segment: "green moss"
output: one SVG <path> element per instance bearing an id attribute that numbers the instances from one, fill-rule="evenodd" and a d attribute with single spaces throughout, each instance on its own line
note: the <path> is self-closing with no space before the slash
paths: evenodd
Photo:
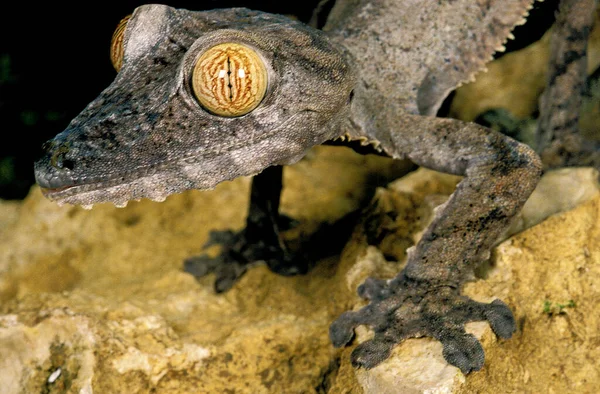
<path id="1" fill-rule="evenodd" d="M 567 314 L 566 309 L 571 308 L 575 308 L 576 304 L 574 300 L 569 300 L 565 303 L 553 303 L 552 301 L 546 300 L 543 305 L 543 313 L 550 316 Z"/>

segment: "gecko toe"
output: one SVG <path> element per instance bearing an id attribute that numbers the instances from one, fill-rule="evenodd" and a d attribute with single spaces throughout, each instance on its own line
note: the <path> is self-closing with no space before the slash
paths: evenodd
<path id="1" fill-rule="evenodd" d="M 200 278 L 216 271 L 219 266 L 223 264 L 223 259 L 219 256 L 215 258 L 211 258 L 206 255 L 202 255 L 198 256 L 195 256 L 188 258 L 184 261 L 184 271 L 191 274 L 196 278 Z"/>
<path id="2" fill-rule="evenodd" d="M 184 271 L 190 273 L 197 279 L 213 273 L 217 276 L 214 283 L 215 292 L 220 293 L 229 290 L 246 271 L 250 264 L 243 264 L 230 259 L 226 259 L 227 255 L 220 255 L 213 258 L 206 255 L 201 255 L 188 258 L 184 262 Z"/>
<path id="3" fill-rule="evenodd" d="M 468 334 L 461 330 L 456 332 L 446 333 L 440 338 L 439 338 L 443 345 L 443 356 L 447 362 L 459 368 L 465 374 L 479 370 L 483 367 L 485 358 L 484 351 L 479 341 L 472 334 Z"/>
<path id="4" fill-rule="evenodd" d="M 266 260 L 267 265 L 271 271 L 283 276 L 293 276 L 306 274 L 310 268 L 309 260 L 303 255 L 299 253 L 298 254 L 286 253 L 282 249 L 281 253 L 274 258 Z"/>
<path id="5" fill-rule="evenodd" d="M 365 282 L 360 285 L 357 291 L 360 297 L 366 300 L 378 300 L 386 298 L 387 295 L 389 295 L 389 291 L 387 281 L 370 277 L 365 280 Z"/>
<path id="6" fill-rule="evenodd" d="M 335 347 L 341 347 L 347 345 L 354 337 L 354 330 L 357 325 L 355 321 L 356 312 L 349 311 L 344 313 L 332 323 L 329 329 L 329 336 L 332 343 Z"/>
<path id="7" fill-rule="evenodd" d="M 352 353 L 351 358 L 353 366 L 357 367 L 361 367 L 366 369 L 370 369 L 376 366 L 388 358 L 396 342 L 391 342 L 377 336 L 371 340 L 366 341 L 357 346 Z"/>
<path id="8" fill-rule="evenodd" d="M 498 299 L 495 299 L 492 303 L 488 304 L 484 314 L 495 334 L 499 337 L 506 339 L 510 338 L 516 330 L 516 325 L 514 317 L 509 307 L 505 303 Z"/>
<path id="9" fill-rule="evenodd" d="M 238 264 L 228 264 L 221 269 L 217 272 L 217 276 L 214 285 L 215 290 L 218 294 L 229 290 L 248 269 L 248 265 Z"/>
<path id="10" fill-rule="evenodd" d="M 210 231 L 209 238 L 203 246 L 204 249 L 216 245 L 225 245 L 229 243 L 232 243 L 235 238 L 235 233 L 230 230 L 225 230 L 221 231 Z"/>
<path id="11" fill-rule="evenodd" d="M 303 274 L 309 271 L 310 265 L 308 259 L 302 253 L 290 253 L 277 237 L 257 237 L 256 233 L 245 228 L 237 233 L 229 230 L 221 231 L 210 231 L 209 240 L 204 244 L 204 248 L 216 245 L 221 246 L 221 252 L 213 258 L 205 254 L 188 258 L 184 262 L 184 270 L 197 278 L 213 273 L 217 276 L 214 285 L 215 291 L 219 293 L 229 290 L 247 271 L 250 267 L 260 264 L 266 263 L 270 270 L 280 275 L 289 276 Z"/>

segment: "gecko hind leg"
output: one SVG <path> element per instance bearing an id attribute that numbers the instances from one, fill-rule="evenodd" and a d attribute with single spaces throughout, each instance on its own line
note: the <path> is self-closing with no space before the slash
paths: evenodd
<path id="1" fill-rule="evenodd" d="M 303 274 L 308 271 L 308 260 L 300 255 L 291 253 L 281 239 L 280 233 L 281 229 L 293 225 L 292 221 L 284 216 L 280 216 L 278 212 L 282 185 L 282 166 L 274 166 L 268 168 L 253 178 L 248 216 L 246 220 L 246 226 L 243 230 L 236 232 L 230 230 L 222 231 L 212 231 L 204 248 L 214 245 L 222 245 L 222 250 L 219 256 L 213 257 L 203 255 L 191 257 L 184 261 L 184 270 L 198 278 L 211 273 L 216 273 L 215 289 L 218 293 L 230 289 L 241 276 L 252 266 L 262 262 L 266 263 L 273 272 L 286 276 Z"/>
<path id="2" fill-rule="evenodd" d="M 231 288 L 248 269 L 255 265 L 265 263 L 273 273 L 285 276 L 306 274 L 319 259 L 338 253 L 343 247 L 349 236 L 358 215 L 358 211 L 349 214 L 332 224 L 322 224 L 313 234 L 299 241 L 298 246 L 292 250 L 282 240 L 281 233 L 295 226 L 295 222 L 287 216 L 279 214 L 279 205 L 282 186 L 282 166 L 274 166 L 253 177 L 249 209 L 245 228 L 238 232 L 230 231 L 212 231 L 204 248 L 218 244 L 222 247 L 221 253 L 215 257 L 204 255 L 187 258 L 184 263 L 184 270 L 197 278 L 216 273 L 215 292 L 224 292 Z"/>

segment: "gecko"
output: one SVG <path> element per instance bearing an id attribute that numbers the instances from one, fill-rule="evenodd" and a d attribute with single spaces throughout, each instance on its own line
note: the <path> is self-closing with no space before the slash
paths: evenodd
<path id="1" fill-rule="evenodd" d="M 461 294 L 461 286 L 473 276 L 473 269 L 490 255 L 490 249 L 535 188 L 542 172 L 541 158 L 532 148 L 478 124 L 435 116 L 442 103 L 454 88 L 472 79 L 503 45 L 516 25 L 523 23 L 534 0 L 337 0 L 321 30 L 286 17 L 242 8 L 190 11 L 157 4 L 140 6 L 119 24 L 111 43 L 111 59 L 118 72 L 114 81 L 57 136 L 44 144 L 42 157 L 35 163 L 35 178 L 45 196 L 55 202 L 86 206 L 109 201 L 120 207 L 143 197 L 161 202 L 169 195 L 191 189 L 209 190 L 221 182 L 244 176 L 253 176 L 246 227 L 242 231 L 217 234 L 212 241 L 223 245 L 221 256 L 211 259 L 201 255 L 186 260 L 185 269 L 198 277 L 214 271 L 216 291 L 226 291 L 255 261 L 263 261 L 275 274 L 297 275 L 307 271 L 306 255 L 291 252 L 280 237 L 284 222 L 279 213 L 282 166 L 298 162 L 313 146 L 333 141 L 353 142 L 395 159 L 409 159 L 420 166 L 464 177 L 450 198 L 439 208 L 418 243 L 407 251 L 407 265 L 391 280 L 368 278 L 357 291 L 369 303 L 360 310 L 344 312 L 330 325 L 329 336 L 335 347 L 351 344 L 356 326 L 367 325 L 374 330 L 373 338 L 356 346 L 350 360 L 355 367 L 372 368 L 388 358 L 393 347 L 407 338 L 428 336 L 442 342 L 444 359 L 466 374 L 483 368 L 485 355 L 480 342 L 463 328 L 468 321 L 487 321 L 498 337 L 510 338 L 516 329 L 513 313 L 502 300 L 480 303 Z M 581 61 L 582 56 L 569 57 L 570 62 Z M 557 104 L 551 97 L 548 106 Z"/>

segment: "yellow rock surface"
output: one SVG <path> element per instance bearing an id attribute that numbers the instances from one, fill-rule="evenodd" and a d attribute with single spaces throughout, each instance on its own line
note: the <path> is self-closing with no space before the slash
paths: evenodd
<path id="1" fill-rule="evenodd" d="M 512 340 L 498 342 L 485 323 L 474 323 L 468 328 L 482 338 L 488 359 L 483 370 L 466 377 L 443 361 L 440 344 L 430 339 L 410 340 L 397 347 L 392 358 L 370 371 L 356 370 L 349 363 L 350 348 L 336 351 L 328 342 L 328 326 L 342 311 L 362 305 L 354 290 L 367 276 L 391 277 L 400 269 L 400 264 L 385 260 L 391 256 L 403 257 L 404 249 L 415 241 L 431 214 L 431 210 L 451 193 L 458 178 L 420 170 L 376 192 L 376 201 L 363 217 L 380 222 L 386 234 L 379 248 L 366 245 L 363 225 L 359 225 L 340 258 L 324 260 L 306 276 L 287 278 L 273 275 L 264 267 L 253 268 L 229 293 L 216 295 L 209 277 L 199 283 L 181 270 L 183 258 L 199 252 L 209 230 L 243 226 L 248 179 L 222 184 L 212 192 L 191 192 L 171 197 L 165 203 L 140 202 L 120 210 L 106 204 L 87 211 L 74 207 L 58 207 L 43 198 L 36 187 L 19 209 L 20 214 L 3 227 L 0 245 L 0 384 L 3 393 L 37 392 L 276 393 L 333 393 L 502 392 L 505 388 L 515 391 L 593 392 L 600 381 L 593 360 L 600 358 L 597 314 L 600 248 L 599 200 L 594 176 L 571 173 L 560 177 L 552 191 L 567 179 L 578 179 L 590 189 L 581 193 L 572 184 L 568 195 L 584 196 L 574 210 L 557 215 L 499 245 L 491 264 L 480 272 L 483 279 L 467 285 L 467 292 L 480 300 L 502 297 L 514 310 L 521 326 Z M 321 148 L 288 171 L 283 210 L 305 221 L 332 220 L 357 207 L 370 188 L 368 180 L 376 173 L 392 178 L 404 171 L 398 165 L 379 158 L 358 156 L 339 148 Z M 357 330 L 358 341 L 370 336 L 367 327 Z M 15 213 L 14 204 L 2 204 L 0 209 Z M 390 210 L 397 212 L 395 223 L 386 221 Z M 561 209 L 572 206 L 559 199 Z"/>

